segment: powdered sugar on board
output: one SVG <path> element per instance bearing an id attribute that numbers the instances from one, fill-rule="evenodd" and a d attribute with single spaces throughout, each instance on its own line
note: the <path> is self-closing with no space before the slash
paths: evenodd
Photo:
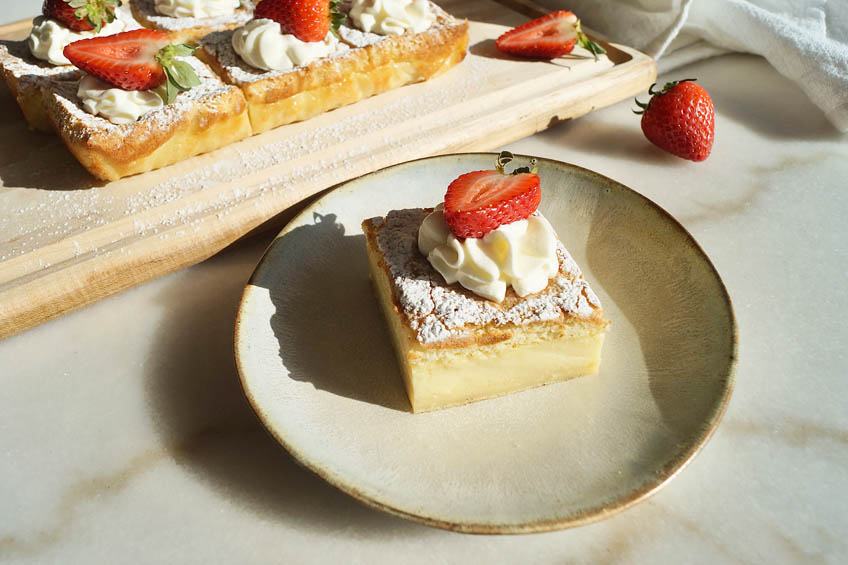
<path id="1" fill-rule="evenodd" d="M 461 338 L 476 327 L 487 326 L 521 325 L 535 322 L 559 320 L 569 316 L 590 318 L 600 306 L 600 301 L 583 277 L 579 267 L 562 244 L 558 244 L 557 253 L 560 264 L 559 272 L 542 292 L 521 299 L 513 295 L 500 305 L 467 292 L 456 285 L 447 285 L 441 276 L 418 250 L 418 231 L 423 219 L 433 210 L 417 208 L 391 211 L 385 218 L 375 218 L 368 221 L 378 230 L 376 240 L 394 285 L 395 297 L 407 322 L 422 344 L 433 344 L 450 339 Z"/>
<path id="2" fill-rule="evenodd" d="M 185 92 L 180 92 L 175 101 L 142 116 L 138 121 L 153 129 L 170 129 L 176 121 L 180 120 L 192 105 L 214 103 L 214 97 L 236 87 L 224 84 L 209 68 L 195 57 L 179 57 L 177 58 L 190 64 L 195 71 L 200 81 L 199 85 Z M 58 83 L 54 88 L 53 95 L 57 102 L 72 119 L 65 122 L 66 125 L 73 125 L 75 121 L 85 126 L 85 135 L 95 135 L 100 132 L 111 132 L 125 136 L 132 135 L 136 128 L 135 124 L 117 125 L 102 117 L 91 114 L 83 108 L 77 95 L 78 81 Z M 72 128 L 70 133 L 77 134 L 82 132 Z"/>

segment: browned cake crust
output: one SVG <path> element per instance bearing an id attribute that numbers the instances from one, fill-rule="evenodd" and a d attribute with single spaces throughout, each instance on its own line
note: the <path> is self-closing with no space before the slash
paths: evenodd
<path id="1" fill-rule="evenodd" d="M 49 87 L 57 81 L 77 80 L 83 73 L 72 66 L 54 66 L 33 56 L 30 51 L 26 41 L 0 41 L 0 71 L 11 93 L 20 107 L 28 124 L 32 129 L 49 132 L 53 131 L 46 113 L 42 91 L 43 87 Z"/>
<path id="2" fill-rule="evenodd" d="M 468 22 L 456 19 L 437 9 L 437 20 L 431 28 L 423 32 L 381 37 L 368 44 L 357 45 L 348 39 L 354 34 L 340 32 L 342 40 L 351 46 L 349 50 L 285 72 L 265 72 L 251 67 L 242 61 L 232 48 L 232 31 L 214 34 L 202 40 L 199 54 L 225 82 L 240 86 L 248 102 L 252 126 L 256 133 L 289 123 L 304 120 L 322 113 L 407 84 L 426 80 L 444 72 L 464 59 L 468 43 Z"/>
<path id="3" fill-rule="evenodd" d="M 175 43 L 195 43 L 204 36 L 212 32 L 233 29 L 247 22 L 252 16 L 253 8 L 256 2 L 252 0 L 244 0 L 241 7 L 233 16 L 227 17 L 197 18 L 176 18 L 159 14 L 155 9 L 155 0 L 129 0 L 129 4 L 134 17 L 142 26 L 167 32 Z"/>
<path id="4" fill-rule="evenodd" d="M 559 272 L 542 292 L 520 297 L 509 287 L 503 303 L 495 303 L 477 295 L 456 283 L 448 285 L 417 248 L 418 229 L 426 215 L 433 211 L 429 208 L 391 211 L 386 218 L 371 218 L 362 222 L 368 253 L 377 256 L 377 265 L 390 282 L 395 313 L 399 316 L 411 342 L 416 348 L 431 349 L 489 345 L 510 339 L 515 331 L 521 331 L 531 325 L 536 329 L 543 327 L 546 332 L 567 335 L 577 332 L 595 333 L 603 331 L 608 325 L 599 301 L 583 277 L 579 268 L 561 244 L 558 250 Z"/>
<path id="5" fill-rule="evenodd" d="M 201 79 L 201 85 L 179 95 L 174 103 L 144 115 L 136 122 L 117 126 L 104 118 L 87 113 L 81 106 L 77 94 L 78 82 L 62 82 L 44 95 L 49 119 L 68 148 L 88 171 L 102 180 L 113 180 L 162 167 L 195 155 L 208 152 L 251 135 L 244 97 L 239 89 L 221 83 L 200 61 L 188 57 Z"/>

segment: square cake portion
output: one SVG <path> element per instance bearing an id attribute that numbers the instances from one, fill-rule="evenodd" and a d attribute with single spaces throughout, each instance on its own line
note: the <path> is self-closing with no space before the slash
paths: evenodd
<path id="1" fill-rule="evenodd" d="M 245 99 L 239 89 L 223 83 L 195 56 L 179 58 L 192 66 L 200 81 L 199 85 L 179 94 L 176 100 L 141 116 L 137 121 L 123 124 L 116 124 L 101 116 L 90 114 L 84 109 L 77 93 L 79 81 L 58 83 L 49 91 L 44 91 L 45 103 L 50 121 L 67 147 L 90 173 L 103 180 L 116 180 L 123 177 L 163 167 L 195 155 L 205 153 L 250 136 L 251 132 Z"/>
<path id="2" fill-rule="evenodd" d="M 201 50 L 197 53 L 225 82 L 241 87 L 247 100 L 252 127 L 258 133 L 286 124 L 305 120 L 331 110 L 404 85 L 427 80 L 450 69 L 464 59 L 468 43 L 468 21 L 455 19 L 431 2 L 436 19 L 432 26 L 423 32 L 384 36 L 356 31 L 350 19 L 338 29 L 340 48 L 330 55 L 288 70 L 268 71 L 253 67 L 243 61 L 233 48 L 233 30 L 210 34 L 201 40 Z"/>
<path id="3" fill-rule="evenodd" d="M 418 229 L 432 209 L 391 210 L 386 218 L 371 218 L 363 222 L 372 281 L 389 326 L 413 412 L 423 412 L 460 405 L 597 372 L 605 332 L 609 323 L 604 316 L 599 300 L 564 246 L 557 242 L 559 269 L 543 291 L 521 298 L 509 289 L 503 302 L 497 303 L 478 296 L 456 284 L 449 285 L 418 250 Z"/>
<path id="4" fill-rule="evenodd" d="M 258 0 L 242 0 L 239 8 L 231 15 L 227 15 L 207 17 L 176 17 L 163 14 L 156 9 L 156 0 L 129 0 L 130 7 L 135 18 L 142 26 L 168 33 L 174 43 L 195 43 L 202 37 L 212 32 L 235 28 L 249 21 L 252 17 L 254 7 Z M 176 2 L 167 2 L 168 5 Z"/>
<path id="5" fill-rule="evenodd" d="M 47 116 L 42 93 L 58 81 L 78 80 L 84 74 L 66 60 L 60 61 L 55 60 L 61 53 L 64 46 L 73 41 L 95 36 L 94 32 L 72 32 L 60 23 L 39 15 L 33 21 L 33 29 L 29 38 L 21 41 L 0 41 L 0 71 L 11 93 L 20 107 L 30 129 L 52 133 L 53 129 Z M 106 35 L 139 28 L 138 24 L 132 17 L 128 9 L 118 6 L 115 21 L 104 26 L 99 35 Z M 33 55 L 32 46 L 33 36 L 38 28 L 58 31 L 41 36 L 42 56 L 53 61 L 44 60 Z"/>

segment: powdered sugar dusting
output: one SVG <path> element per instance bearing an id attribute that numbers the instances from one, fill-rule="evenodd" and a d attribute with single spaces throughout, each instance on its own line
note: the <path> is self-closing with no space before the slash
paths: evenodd
<path id="1" fill-rule="evenodd" d="M 180 31 L 192 28 L 203 27 L 217 29 L 222 29 L 229 26 L 242 25 L 251 19 L 256 2 L 252 0 L 243 0 L 241 9 L 231 16 L 220 16 L 205 18 L 175 17 L 159 14 L 155 8 L 155 0 L 130 0 L 134 11 L 138 17 L 146 20 L 161 30 L 170 31 Z"/>
<path id="2" fill-rule="evenodd" d="M 191 64 L 200 80 L 199 85 L 185 92 L 179 93 L 175 101 L 142 116 L 138 122 L 153 130 L 168 129 L 196 104 L 214 105 L 215 97 L 235 87 L 225 84 L 195 57 L 181 57 L 180 59 Z M 136 123 L 117 125 L 102 117 L 91 114 L 84 110 L 77 95 L 78 81 L 58 83 L 53 90 L 53 96 L 56 102 L 72 116 L 73 121 L 68 121 L 66 125 L 84 124 L 85 132 L 73 127 L 66 132 L 73 136 L 87 136 L 94 132 L 114 132 L 124 136 L 130 135 L 137 126 Z"/>
<path id="3" fill-rule="evenodd" d="M 18 81 L 38 85 L 44 84 L 52 80 L 75 80 L 81 76 L 81 72 L 71 65 L 55 66 L 45 61 L 40 60 L 32 55 L 26 41 L 0 41 L 0 66 L 4 71 L 12 74 Z"/>
<path id="4" fill-rule="evenodd" d="M 220 66 L 229 74 L 232 81 L 236 84 L 246 84 L 265 79 L 274 78 L 291 72 L 303 66 L 295 67 L 291 69 L 279 71 L 269 71 L 253 67 L 245 62 L 235 51 L 232 45 L 232 37 L 235 29 L 211 33 L 201 39 L 201 45 L 206 52 L 217 61 Z M 309 64 L 317 64 L 325 60 L 343 56 L 349 52 L 348 46 L 343 43 L 338 43 L 337 50 L 327 56 Z"/>
<path id="5" fill-rule="evenodd" d="M 385 219 L 377 218 L 369 221 L 379 229 L 376 239 L 397 293 L 396 298 L 405 317 L 420 343 L 430 344 L 466 336 L 473 329 L 487 325 L 521 325 L 535 322 L 559 320 L 567 317 L 590 318 L 600 307 L 600 302 L 583 277 L 579 267 L 562 244 L 558 243 L 559 272 L 542 292 L 523 298 L 512 295 L 512 299 L 499 304 L 474 295 L 455 284 L 449 286 L 418 250 L 418 230 L 423 220 L 432 210 L 418 208 L 391 211 Z"/>
<path id="6" fill-rule="evenodd" d="M 9 213 L 0 215 L 0 262 L 30 253 L 48 245 L 131 216 L 162 208 L 224 183 L 230 183 L 285 162 L 298 162 L 285 176 L 272 176 L 258 186 L 240 183 L 241 189 L 227 192 L 218 199 L 204 199 L 205 209 L 188 208 L 154 217 L 124 236 L 132 240 L 145 238 L 158 225 L 189 224 L 192 230 L 201 230 L 200 223 L 212 211 L 212 217 L 223 218 L 235 208 L 252 205 L 261 207 L 266 218 L 279 212 L 279 202 L 292 202 L 283 196 L 300 184 L 319 177 L 338 182 L 397 161 L 391 154 L 407 151 L 410 140 L 390 133 L 380 134 L 387 127 L 418 119 L 472 99 L 486 91 L 486 79 L 498 63 L 497 59 L 469 56 L 457 70 L 428 83 L 404 87 L 416 90 L 413 96 L 397 90 L 382 95 L 381 105 L 370 105 L 367 112 L 342 109 L 312 119 L 307 124 L 292 124 L 230 146 L 216 153 L 216 159 L 203 161 L 203 156 L 194 158 L 199 164 L 189 171 L 179 165 L 146 173 L 144 190 L 132 189 L 134 177 L 87 190 L 33 190 L 10 184 L 11 172 L 1 174 L 5 187 L 0 190 L 0 206 Z M 54 138 L 47 143 L 41 142 L 13 167 L 51 179 L 58 177 L 56 166 L 62 166 L 63 188 L 92 187 L 92 179 Z M 373 145 L 353 142 L 370 134 L 382 145 L 378 155 Z M 105 127 L 119 127 L 88 114 L 74 103 L 81 118 L 103 123 Z M 325 154 L 332 150 L 332 158 L 304 159 L 304 156 Z M 75 87 L 65 94 L 68 100 L 76 100 Z M 412 129 L 404 127 L 403 131 L 416 136 Z M 40 186 L 35 178 L 29 186 Z M 63 158 L 56 165 L 57 155 Z"/>

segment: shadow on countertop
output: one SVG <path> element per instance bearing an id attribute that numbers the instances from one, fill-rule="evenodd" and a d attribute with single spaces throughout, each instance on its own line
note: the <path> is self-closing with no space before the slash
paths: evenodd
<path id="1" fill-rule="evenodd" d="M 183 273 L 182 278 L 163 292 L 159 300 L 163 310 L 162 327 L 151 351 L 147 397 L 158 432 L 174 459 L 221 496 L 267 519 L 295 528 L 328 534 L 342 530 L 352 537 L 387 538 L 410 535 L 421 536 L 432 530 L 365 507 L 299 466 L 265 429 L 252 410 L 242 391 L 234 360 L 233 347 L 234 320 L 244 285 L 269 240 L 267 236 L 243 243 Z M 194 287 L 196 292 L 186 292 L 186 286 Z"/>

